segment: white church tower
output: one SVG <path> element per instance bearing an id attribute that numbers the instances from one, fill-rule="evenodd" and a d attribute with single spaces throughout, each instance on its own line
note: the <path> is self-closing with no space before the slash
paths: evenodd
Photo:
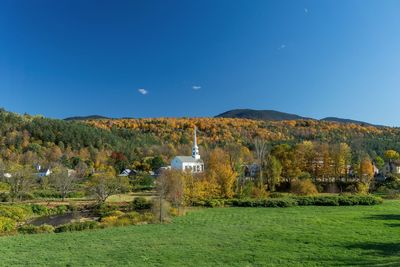
<path id="1" fill-rule="evenodd" d="M 197 144 L 197 128 L 195 125 L 194 132 L 194 141 L 192 151 L 192 157 L 196 159 L 200 160 L 199 148 Z"/>
<path id="2" fill-rule="evenodd" d="M 192 155 L 190 156 L 177 156 L 172 160 L 171 164 L 171 168 L 183 171 L 187 171 L 193 173 L 199 173 L 204 172 L 204 164 L 203 160 L 202 160 L 199 152 L 199 148 L 197 144 L 197 129 L 195 126 L 194 131 L 194 140 L 192 150 Z"/>

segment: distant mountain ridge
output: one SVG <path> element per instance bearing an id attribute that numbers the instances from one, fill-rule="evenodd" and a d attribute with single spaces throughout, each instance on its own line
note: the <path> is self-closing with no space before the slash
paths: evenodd
<path id="1" fill-rule="evenodd" d="M 282 112 L 277 111 L 273 110 L 264 110 L 242 109 L 236 109 L 230 110 L 215 116 L 215 118 L 238 118 L 258 120 L 268 120 L 272 121 L 289 120 L 318 120 L 316 119 L 305 117 L 299 115 Z M 335 122 L 337 123 L 352 124 L 372 126 L 378 126 L 366 122 L 348 119 L 339 118 L 335 117 L 327 117 L 319 120 L 321 121 Z"/>
<path id="2" fill-rule="evenodd" d="M 109 118 L 104 116 L 98 115 L 90 115 L 88 116 L 78 116 L 70 117 L 63 119 L 66 121 L 76 121 L 83 120 L 81 121 L 88 120 L 92 120 L 107 119 L 111 119 Z"/>
<path id="3" fill-rule="evenodd" d="M 246 119 L 265 120 L 296 120 L 311 119 L 294 114 L 286 113 L 273 110 L 262 110 L 242 109 L 234 109 L 215 116 L 217 118 L 242 118 Z"/>
<path id="4" fill-rule="evenodd" d="M 348 119 L 339 118 L 335 117 L 327 117 L 320 120 L 323 121 L 335 122 L 348 124 L 349 123 L 361 125 L 377 126 L 379 125 L 374 125 L 366 122 L 354 120 Z"/>
<path id="5" fill-rule="evenodd" d="M 381 125 L 376 125 L 369 123 L 361 121 L 349 119 L 340 118 L 336 117 L 328 117 L 320 119 L 316 119 L 302 116 L 295 114 L 287 113 L 274 110 L 264 110 L 242 109 L 233 109 L 220 114 L 215 116 L 215 118 L 236 118 L 258 120 L 274 121 L 293 120 L 311 120 L 333 122 L 347 124 L 355 124 L 360 125 L 381 127 Z M 64 120 L 69 121 L 81 121 L 90 120 L 113 119 L 111 118 L 99 115 L 90 115 L 88 116 L 77 116 L 65 118 Z M 124 118 L 119 119 L 132 119 L 131 118 Z"/>

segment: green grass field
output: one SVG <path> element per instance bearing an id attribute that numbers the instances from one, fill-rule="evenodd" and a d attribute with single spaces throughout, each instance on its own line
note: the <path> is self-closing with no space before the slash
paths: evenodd
<path id="1" fill-rule="evenodd" d="M 43 265 L 58 266 L 216 266 L 352 266 L 400 266 L 400 201 L 386 201 L 383 205 L 351 207 L 297 207 L 281 209 L 277 208 L 223 208 L 195 210 L 183 217 L 176 218 L 173 223 L 166 225 L 150 225 L 125 227 L 72 233 L 35 235 L 4 237 L 0 237 L 0 266 L 39 266 Z"/>

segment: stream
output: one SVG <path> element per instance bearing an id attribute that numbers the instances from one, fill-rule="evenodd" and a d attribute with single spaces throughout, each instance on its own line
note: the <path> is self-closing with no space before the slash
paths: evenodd
<path id="1" fill-rule="evenodd" d="M 40 226 L 44 224 L 51 225 L 55 227 L 61 225 L 73 222 L 74 221 L 78 221 L 81 219 L 90 219 L 92 220 L 97 219 L 87 210 L 83 210 L 85 211 L 80 211 L 69 213 L 58 215 L 54 215 L 35 218 L 28 223 L 36 226 Z"/>

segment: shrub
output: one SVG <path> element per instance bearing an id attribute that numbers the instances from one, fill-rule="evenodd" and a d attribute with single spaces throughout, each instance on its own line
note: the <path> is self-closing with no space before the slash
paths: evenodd
<path id="1" fill-rule="evenodd" d="M 83 222 L 78 222 L 66 224 L 59 226 L 55 228 L 54 232 L 59 233 L 64 232 L 81 231 L 90 229 L 94 229 L 99 228 L 99 223 L 95 221 L 87 221 Z"/>
<path id="2" fill-rule="evenodd" d="M 251 195 L 253 198 L 257 198 L 262 199 L 268 197 L 269 193 L 263 188 L 260 188 L 256 186 L 253 186 L 251 193 Z"/>
<path id="3" fill-rule="evenodd" d="M 22 221 L 32 216 L 32 212 L 29 207 L 30 206 L 16 205 L 0 205 L 0 216 L 6 217 L 16 221 Z"/>
<path id="4" fill-rule="evenodd" d="M 153 222 L 155 218 L 154 219 L 154 214 L 150 212 L 145 212 L 142 216 L 142 220 L 146 222 Z"/>
<path id="5" fill-rule="evenodd" d="M 33 213 L 37 215 L 42 216 L 48 215 L 48 208 L 46 206 L 35 204 L 31 204 L 30 206 Z"/>
<path id="6" fill-rule="evenodd" d="M 10 218 L 2 216 L 0 216 L 0 234 L 8 233 L 13 232 L 15 231 L 16 227 L 16 221 Z"/>
<path id="7" fill-rule="evenodd" d="M 45 190 L 41 190 L 39 191 L 35 191 L 33 194 L 35 198 L 60 198 L 62 197 L 61 194 L 55 191 Z"/>
<path id="8" fill-rule="evenodd" d="M 206 200 L 205 203 L 205 207 L 209 207 L 213 208 L 218 207 L 223 207 L 224 205 L 224 200 L 214 199 L 209 199 L 211 200 Z"/>
<path id="9" fill-rule="evenodd" d="M 19 193 L 17 197 L 19 200 L 24 201 L 29 200 L 33 200 L 35 197 L 30 193 Z"/>
<path id="10" fill-rule="evenodd" d="M 297 203 L 294 199 L 288 198 L 283 198 L 279 199 L 277 198 L 275 199 L 267 199 L 263 201 L 264 207 L 280 207 L 284 208 L 285 207 L 289 207 L 296 206 L 297 204 Z"/>
<path id="11" fill-rule="evenodd" d="M 134 211 L 132 212 L 125 213 L 119 212 L 121 213 L 115 213 L 112 215 L 105 217 L 101 219 L 101 225 L 106 227 L 117 226 L 122 226 L 133 225 L 143 223 L 151 222 L 154 218 L 152 214 L 150 213 L 146 213 L 142 215 L 139 213 Z"/>
<path id="12" fill-rule="evenodd" d="M 136 211 L 149 210 L 151 209 L 152 203 L 145 198 L 143 197 L 137 197 L 132 201 L 131 205 L 131 209 Z"/>
<path id="13" fill-rule="evenodd" d="M 272 198 L 281 198 L 285 197 L 285 194 L 277 192 L 274 192 L 270 193 L 269 197 Z"/>
<path id="14" fill-rule="evenodd" d="M 316 187 L 312 181 L 310 180 L 295 180 L 291 182 L 291 192 L 298 195 L 314 195 L 318 194 L 318 191 Z"/>
<path id="15" fill-rule="evenodd" d="M 337 196 L 318 196 L 314 198 L 315 202 L 314 205 L 319 206 L 339 206 L 339 197 Z"/>
<path id="16" fill-rule="evenodd" d="M 110 215 L 112 212 L 117 211 L 118 207 L 117 206 L 104 203 L 99 205 L 98 205 L 94 208 L 94 212 L 101 217 L 105 217 Z"/>
<path id="17" fill-rule="evenodd" d="M 53 233 L 55 229 L 53 226 L 44 224 L 45 225 L 37 226 L 26 224 L 28 225 L 23 225 L 18 228 L 18 232 L 22 234 L 34 234 L 49 233 Z"/>
<path id="18" fill-rule="evenodd" d="M 144 221 L 143 220 L 142 216 L 143 217 L 140 213 L 136 212 L 129 212 L 122 216 L 123 217 L 127 218 L 134 224 Z"/>
<path id="19" fill-rule="evenodd" d="M 315 205 L 315 198 L 311 196 L 298 196 L 300 197 L 296 197 L 292 198 L 295 199 L 298 205 L 301 206 L 306 206 Z"/>
<path id="20" fill-rule="evenodd" d="M 358 194 L 368 194 L 369 190 L 369 185 L 365 183 L 361 183 L 361 182 L 357 184 L 356 189 Z"/>
<path id="21" fill-rule="evenodd" d="M 11 198 L 9 193 L 3 192 L 1 193 L 0 194 L 0 202 L 11 202 Z"/>
<path id="22" fill-rule="evenodd" d="M 0 191 L 8 191 L 10 190 L 10 186 L 9 184 L 4 182 L 0 182 Z"/>
<path id="23" fill-rule="evenodd" d="M 33 213 L 39 216 L 46 216 L 53 215 L 58 214 L 56 215 L 64 214 L 69 211 L 69 207 L 65 205 L 60 205 L 53 208 L 49 208 L 43 205 L 33 204 L 31 204 L 30 207 Z"/>

